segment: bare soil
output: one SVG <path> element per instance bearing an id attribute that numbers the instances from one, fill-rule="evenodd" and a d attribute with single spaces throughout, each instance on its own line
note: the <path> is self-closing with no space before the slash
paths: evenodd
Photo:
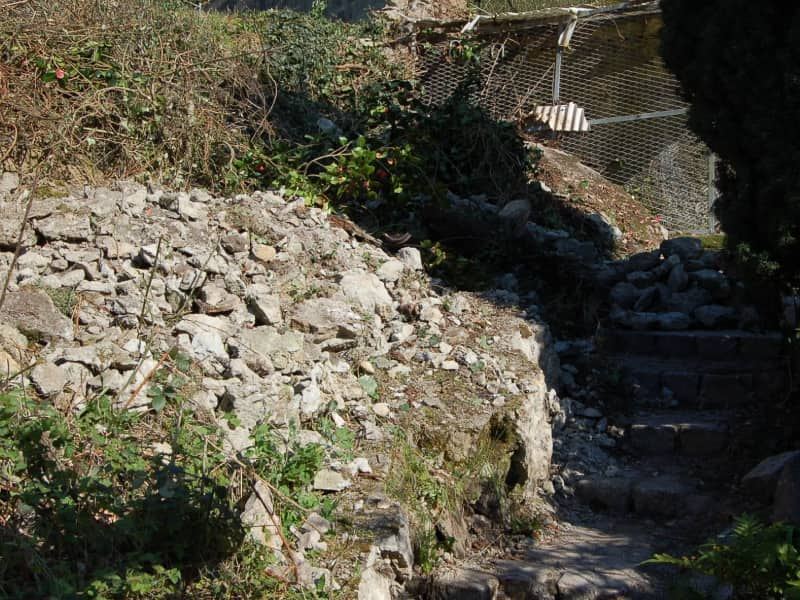
<path id="1" fill-rule="evenodd" d="M 620 186 L 611 182 L 597 171 L 580 162 L 579 158 L 552 147 L 537 144 L 537 148 L 543 152 L 537 167 L 537 179 L 545 184 L 551 189 L 559 211 L 571 213 L 579 212 L 585 214 L 601 213 L 610 222 L 622 231 L 623 237 L 618 241 L 615 254 L 625 256 L 641 251 L 656 248 L 664 238 L 664 230 L 654 215 Z"/>

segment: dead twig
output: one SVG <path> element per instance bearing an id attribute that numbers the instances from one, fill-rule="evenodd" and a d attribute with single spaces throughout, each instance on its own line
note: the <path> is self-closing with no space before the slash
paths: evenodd
<path id="1" fill-rule="evenodd" d="M 274 506 L 270 507 L 269 503 L 264 499 L 256 486 L 254 486 L 254 492 L 268 514 L 279 537 L 289 556 L 295 574 L 295 578 L 299 579 L 299 571 L 297 563 L 294 557 L 294 552 L 283 532 L 279 522 L 276 519 L 274 512 Z"/>
<path id="2" fill-rule="evenodd" d="M 2 164 L 11 154 L 17 143 L 18 139 L 18 127 L 13 123 L 9 124 L 13 129 L 13 134 L 11 143 L 9 146 L 0 158 L 0 164 Z"/>
<path id="3" fill-rule="evenodd" d="M 159 265 L 159 260 L 161 252 L 162 241 L 163 237 L 159 236 L 155 255 L 146 287 L 142 304 L 142 309 L 139 316 L 139 334 L 141 334 L 141 329 L 145 322 L 145 314 L 147 311 L 148 303 L 153 279 L 156 271 Z"/>
<path id="4" fill-rule="evenodd" d="M 2 4 L 0 5 L 0 9 L 9 9 L 20 5 L 25 4 L 31 0 L 16 0 L 18 1 L 8 3 L 6 4 Z"/>
<path id="5" fill-rule="evenodd" d="M 148 372 L 140 383 L 132 393 L 128 400 L 123 404 L 122 410 L 127 410 L 128 408 L 139 394 L 144 387 L 161 367 L 170 357 L 170 350 L 163 353 L 156 365 Z"/>

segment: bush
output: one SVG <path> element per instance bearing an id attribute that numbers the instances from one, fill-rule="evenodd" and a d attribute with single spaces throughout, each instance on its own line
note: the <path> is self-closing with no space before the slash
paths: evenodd
<path id="1" fill-rule="evenodd" d="M 664 59 L 681 81 L 685 95 L 691 103 L 690 125 L 719 158 L 718 180 L 721 196 L 715 208 L 731 249 L 754 272 L 762 276 L 777 277 L 795 286 L 800 283 L 800 172 L 797 168 L 800 158 L 800 9 L 788 2 L 754 2 L 750 0 L 711 0 L 703 3 L 690 0 L 662 0 L 664 24 L 662 42 Z"/>
<path id="2" fill-rule="evenodd" d="M 752 516 L 742 515 L 737 520 L 729 540 L 722 541 L 714 540 L 703 545 L 689 557 L 678 558 L 665 554 L 658 554 L 645 563 L 674 565 L 683 569 L 715 577 L 719 583 L 732 586 L 735 598 L 760 600 L 775 599 L 800 599 L 800 535 L 793 526 L 782 523 L 765 526 Z"/>
<path id="3" fill-rule="evenodd" d="M 232 191 L 279 186 L 314 203 L 348 203 L 358 205 L 381 200 L 389 221 L 404 210 L 406 201 L 418 195 L 441 197 L 445 191 L 506 197 L 526 188 L 526 150 L 511 125 L 498 123 L 470 102 L 470 80 L 443 107 L 426 107 L 403 56 L 390 54 L 382 43 L 388 36 L 381 20 L 350 24 L 326 19 L 324 2 L 316 1 L 311 12 L 269 11 L 236 14 L 200 13 L 178 0 L 132 0 L 119 6 L 85 0 L 67 0 L 62 3 L 34 0 L 18 4 L 0 24 L 0 77 L 9 82 L 0 92 L 0 163 L 22 173 L 47 158 L 47 177 L 52 180 L 152 179 L 176 187 L 202 186 Z"/>
<path id="4" fill-rule="evenodd" d="M 106 180 L 139 176 L 159 180 L 176 187 L 200 184 L 214 189 L 246 187 L 237 164 L 251 150 L 287 137 L 297 143 L 322 113 L 333 112 L 368 81 L 386 75 L 387 61 L 378 45 L 360 42 L 380 32 L 324 19 L 321 4 L 309 15 L 280 10 L 238 15 L 199 12 L 181 0 L 132 0 L 116 4 L 81 0 L 31 0 L 3 9 L 0 31 L 0 162 L 23 173 L 47 157 L 47 176 L 52 179 Z"/>
<path id="5" fill-rule="evenodd" d="M 256 478 L 266 482 L 276 491 L 274 500 L 286 539 L 312 509 L 330 516 L 335 504 L 312 493 L 310 484 L 324 457 L 322 447 L 312 444 L 302 447 L 279 443 L 277 433 L 263 424 L 253 432 L 255 444 L 242 463 L 223 453 L 223 435 L 216 424 L 203 423 L 182 407 L 183 377 L 164 370 L 156 374 L 151 392 L 153 410 L 144 414 L 116 410 L 108 398 L 98 397 L 77 413 L 16 391 L 0 393 L 0 597 L 10 599 L 91 597 L 99 600 L 117 598 L 291 598 L 288 584 L 270 576 L 266 569 L 277 561 L 268 547 L 249 542 L 239 514 Z"/>

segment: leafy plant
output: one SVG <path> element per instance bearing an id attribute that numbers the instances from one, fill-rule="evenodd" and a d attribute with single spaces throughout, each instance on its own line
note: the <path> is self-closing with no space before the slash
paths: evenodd
<path id="1" fill-rule="evenodd" d="M 246 455 L 257 474 L 273 486 L 283 497 L 277 499 L 280 508 L 282 524 L 288 536 L 290 526 L 300 524 L 304 515 L 304 510 L 318 509 L 322 508 L 322 501 L 309 490 L 315 474 L 321 468 L 324 455 L 323 448 L 316 444 L 309 444 L 305 446 L 288 446 L 281 441 L 272 427 L 266 424 L 260 424 L 251 434 L 254 444 L 248 451 Z M 285 498 L 294 498 L 293 502 L 284 502 Z M 331 511 L 329 506 L 326 511 Z"/>
<path id="2" fill-rule="evenodd" d="M 380 397 L 379 386 L 377 380 L 373 377 L 369 375 L 363 375 L 358 380 L 361 387 L 364 392 L 372 399 L 377 401 Z"/>
<path id="3" fill-rule="evenodd" d="M 265 570 L 276 560 L 270 550 L 245 540 L 245 531 L 239 519 L 240 485 L 249 486 L 259 477 L 271 484 L 286 533 L 312 509 L 330 516 L 336 503 L 310 494 L 310 483 L 321 464 L 323 449 L 313 444 L 301 448 L 285 444 L 269 426 L 263 424 L 255 432 L 256 445 L 246 464 L 223 454 L 223 439 L 218 427 L 200 421 L 182 408 L 181 378 L 190 377 L 190 366 L 184 357 L 176 354 L 153 378 L 152 387 L 160 388 L 165 400 L 160 409 L 142 413 L 116 410 L 109 398 L 92 399 L 80 413 L 74 413 L 16 391 L 0 395 L 0 594 L 5 598 L 175 598 L 294 597 L 289 585 L 275 579 Z M 309 597 L 328 598 L 327 592 L 310 592 Z"/>
<path id="4" fill-rule="evenodd" d="M 83 593 L 96 598 L 168 597 L 198 576 L 201 569 L 234 553 L 243 536 L 226 489 L 231 468 L 220 453 L 209 450 L 208 442 L 219 443 L 217 431 L 172 408 L 157 416 L 114 411 L 108 398 L 93 400 L 79 415 L 63 414 L 59 409 L 16 392 L 0 396 L 0 477 L 3 483 L 0 495 L 0 514 L 5 525 L 0 532 L 0 547 L 3 556 L 0 588 L 5 597 L 70 597 Z M 150 444 L 158 442 L 164 450 L 153 451 Z M 148 445 L 140 444 L 146 434 Z M 208 465 L 217 466 L 213 474 Z"/>
<path id="5" fill-rule="evenodd" d="M 462 491 L 458 485 L 433 475 L 429 460 L 423 453 L 408 442 L 403 431 L 396 431 L 397 448 L 393 461 L 394 467 L 386 483 L 387 493 L 398 499 L 410 509 L 416 532 L 414 544 L 415 559 L 424 571 L 429 572 L 438 564 L 440 553 L 447 548 L 436 538 L 435 523 L 441 513 L 460 509 L 460 495 Z"/>
<path id="6" fill-rule="evenodd" d="M 678 558 L 667 554 L 657 554 L 644 564 L 663 564 L 676 566 L 682 569 L 713 576 L 722 584 L 732 585 L 736 598 L 769 599 L 800 599 L 800 534 L 794 526 L 784 523 L 765 525 L 753 516 L 746 514 L 738 517 L 729 539 L 709 541 L 691 555 Z"/>

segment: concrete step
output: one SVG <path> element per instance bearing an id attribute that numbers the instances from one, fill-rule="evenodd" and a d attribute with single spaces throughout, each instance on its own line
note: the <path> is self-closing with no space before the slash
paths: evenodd
<path id="1" fill-rule="evenodd" d="M 579 481 L 575 487 L 576 497 L 582 502 L 597 510 L 621 514 L 630 512 L 649 517 L 667 519 L 688 516 L 700 516 L 708 513 L 714 505 L 714 497 L 703 489 L 698 481 L 679 475 L 648 476 L 641 473 L 630 472 L 616 477 L 594 476 Z"/>
<path id="2" fill-rule="evenodd" d="M 638 415 L 626 430 L 626 441 L 632 450 L 641 455 L 679 454 L 692 457 L 708 457 L 720 454 L 728 445 L 732 417 L 729 413 L 718 411 L 670 411 L 668 412 L 646 413 Z"/>
<path id="3" fill-rule="evenodd" d="M 784 335 L 780 332 L 755 333 L 736 330 L 712 331 L 693 330 L 685 331 L 636 331 L 608 328 L 601 328 L 596 335 L 596 343 L 600 353 L 630 355 L 639 357 L 650 356 L 662 359 L 671 359 L 713 361 L 737 361 L 759 362 L 779 360 L 784 352 Z"/>
<path id="4" fill-rule="evenodd" d="M 725 408 L 741 406 L 756 401 L 769 401 L 780 395 L 784 394 L 789 384 L 788 369 L 780 359 L 758 363 L 741 361 L 699 360 L 695 358 L 685 359 L 658 359 L 646 356 L 617 355 L 608 355 L 608 359 L 630 376 L 637 388 L 637 397 L 644 399 L 663 397 L 666 391 L 680 406 L 698 408 Z"/>

